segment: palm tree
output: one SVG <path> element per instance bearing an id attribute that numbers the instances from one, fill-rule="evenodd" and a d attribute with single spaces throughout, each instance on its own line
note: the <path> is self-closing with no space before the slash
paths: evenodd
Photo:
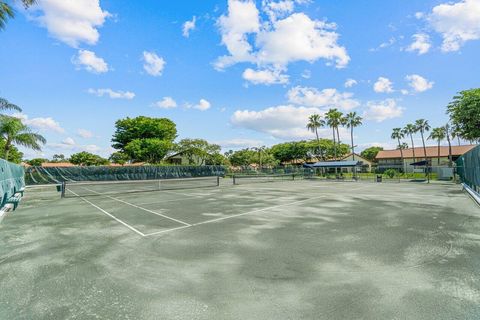
<path id="1" fill-rule="evenodd" d="M 413 162 L 416 162 L 414 142 L 413 138 L 413 134 L 416 133 L 416 128 L 414 124 L 407 124 L 403 129 L 403 133 L 410 136 L 412 148 L 413 156 Z"/>
<path id="2" fill-rule="evenodd" d="M 350 128 L 351 132 L 351 145 L 353 160 L 355 160 L 355 152 L 354 147 L 353 132 L 354 128 L 359 126 L 362 125 L 362 117 L 358 116 L 356 112 L 349 112 L 344 119 L 346 120 L 346 124 L 347 128 Z"/>
<path id="3" fill-rule="evenodd" d="M 325 126 L 325 120 L 322 119 L 320 115 L 316 114 L 314 114 L 309 117 L 309 121 L 306 126 L 308 130 L 314 133 L 315 133 L 317 142 L 318 152 L 321 158 L 323 159 L 323 152 L 321 147 L 318 133 L 318 129 Z"/>
<path id="4" fill-rule="evenodd" d="M 392 132 L 391 137 L 392 139 L 397 140 L 399 148 L 401 155 L 402 167 L 404 167 L 405 166 L 403 154 L 403 148 L 399 147 L 402 146 L 401 139 L 405 138 L 404 137 L 404 134 L 402 129 L 400 128 L 394 128 Z"/>
<path id="5" fill-rule="evenodd" d="M 12 7 L 4 1 L 0 1 L 0 30 L 5 28 L 6 22 L 8 18 L 13 18 L 14 16 L 14 11 Z M 36 0 L 21 0 L 21 1 L 26 9 L 27 8 L 36 3 Z"/>
<path id="6" fill-rule="evenodd" d="M 428 122 L 428 120 L 423 119 L 419 119 L 415 121 L 415 126 L 417 130 L 417 131 L 421 133 L 422 142 L 424 151 L 424 154 L 427 167 L 428 165 L 428 163 L 426 149 L 424 135 L 426 131 L 427 133 L 430 129 L 431 128 Z"/>
<path id="7" fill-rule="evenodd" d="M 452 155 L 451 136 L 450 124 L 449 126 L 448 122 L 444 127 L 446 139 L 447 139 L 449 150 L 449 158 L 448 156 L 449 162 L 449 167 L 451 167 L 453 166 Z M 453 138 L 453 135 L 452 136 Z"/>
<path id="8" fill-rule="evenodd" d="M 16 105 L 11 103 L 6 99 L 2 98 L 0 98 L 0 111 L 13 110 L 15 111 L 22 112 L 22 109 Z"/>
<path id="9" fill-rule="evenodd" d="M 32 132 L 30 128 L 21 122 L 18 118 L 2 115 L 0 117 L 0 137 L 5 140 L 4 152 L 5 150 L 5 159 L 8 160 L 9 152 L 13 144 L 15 144 L 39 151 L 41 150 L 41 144 L 46 144 L 46 139 L 42 135 Z"/>
<path id="10" fill-rule="evenodd" d="M 343 116 L 342 112 L 341 112 L 334 108 L 335 109 L 329 109 L 327 113 L 325 114 L 325 118 L 328 126 L 332 128 L 333 132 L 333 136 L 334 148 L 335 160 L 337 157 L 337 152 L 336 143 L 340 144 L 339 130 L 338 129 L 342 122 L 342 116 Z M 335 134 L 337 137 L 337 142 L 336 139 Z"/>
<path id="11" fill-rule="evenodd" d="M 437 165 L 440 166 L 440 145 L 442 140 L 445 139 L 445 127 L 439 127 L 437 128 L 433 128 L 431 133 L 429 137 L 429 139 L 436 140 L 437 142 Z"/>

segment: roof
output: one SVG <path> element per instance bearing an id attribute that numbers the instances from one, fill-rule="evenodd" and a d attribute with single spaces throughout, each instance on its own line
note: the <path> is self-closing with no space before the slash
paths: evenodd
<path id="1" fill-rule="evenodd" d="M 394 150 L 385 150 L 379 151 L 376 157 L 377 160 L 382 159 L 390 159 L 401 158 L 401 153 L 399 149 Z M 416 147 L 415 149 L 409 148 L 403 150 L 403 158 L 413 158 L 413 151 L 414 149 L 415 154 L 415 158 L 420 158 L 425 157 L 425 155 L 423 147 Z M 460 156 L 477 146 L 475 145 L 464 145 L 460 146 L 452 146 L 452 156 Z M 438 146 L 426 146 L 427 158 L 434 158 L 438 157 Z M 448 146 L 440 146 L 440 157 L 448 157 L 449 153 L 449 149 Z"/>
<path id="2" fill-rule="evenodd" d="M 359 165 L 359 161 L 328 161 L 326 162 L 318 162 L 311 165 L 306 165 L 304 166 L 313 167 L 353 167 Z"/>
<path id="3" fill-rule="evenodd" d="M 53 163 L 47 162 L 45 162 L 40 165 L 43 167 L 71 167 L 76 165 L 71 164 L 73 163 L 67 162 L 51 162 Z"/>
<path id="4" fill-rule="evenodd" d="M 370 165 L 371 161 L 367 159 L 366 159 L 360 155 L 356 153 L 355 154 L 355 158 L 356 160 L 360 160 L 366 163 L 369 163 Z M 345 156 L 340 159 L 343 160 L 351 156 L 352 156 L 353 153 L 348 153 L 350 154 L 346 155 Z"/>

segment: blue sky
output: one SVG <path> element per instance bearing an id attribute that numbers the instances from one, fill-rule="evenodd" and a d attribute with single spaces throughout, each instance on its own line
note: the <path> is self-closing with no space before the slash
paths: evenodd
<path id="1" fill-rule="evenodd" d="M 87 150 L 107 156 L 111 152 L 110 143 L 116 119 L 141 115 L 170 118 L 177 123 L 179 138 L 203 138 L 222 145 L 224 150 L 310 138 L 305 126 L 307 116 L 336 107 L 345 112 L 354 111 L 364 117 L 364 124 L 354 132 L 359 149 L 374 145 L 393 148 L 396 144 L 389 138 L 392 127 L 400 127 L 419 118 L 427 118 L 434 127 L 446 123 L 445 107 L 457 91 L 480 86 L 478 57 L 480 52 L 480 0 L 450 1 L 445 0 L 419 1 L 310 1 L 306 0 L 246 1 L 112 1 L 84 0 L 80 1 L 40 0 L 38 5 L 26 11 L 18 7 L 17 15 L 0 34 L 0 71 L 0 95 L 23 108 L 22 120 L 46 136 L 48 143 L 40 154 L 25 150 L 26 158 Z M 321 130 L 322 136 L 330 137 L 330 129 Z M 341 133 L 345 142 L 349 139 L 346 131 Z"/>

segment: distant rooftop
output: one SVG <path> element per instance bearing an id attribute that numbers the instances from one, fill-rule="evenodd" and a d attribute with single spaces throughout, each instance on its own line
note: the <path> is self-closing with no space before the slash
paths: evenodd
<path id="1" fill-rule="evenodd" d="M 378 153 L 376 157 L 377 160 L 382 159 L 392 159 L 401 158 L 401 153 L 399 149 L 394 150 L 383 150 Z M 415 158 L 420 158 L 425 157 L 423 146 L 414 148 L 403 149 L 403 157 L 407 159 L 410 158 L 414 158 L 413 153 L 413 149 L 415 153 Z M 477 146 L 475 145 L 463 145 L 459 146 L 452 146 L 452 156 L 460 156 Z M 438 146 L 429 146 L 425 148 L 427 153 L 427 158 L 434 158 L 438 157 Z M 440 157 L 448 157 L 449 153 L 449 149 L 448 146 L 440 146 Z"/>

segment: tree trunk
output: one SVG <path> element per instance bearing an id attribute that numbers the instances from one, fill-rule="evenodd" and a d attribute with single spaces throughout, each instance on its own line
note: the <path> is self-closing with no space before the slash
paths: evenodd
<path id="1" fill-rule="evenodd" d="M 424 151 L 425 160 L 428 164 L 426 149 L 424 137 L 423 131 L 421 131 L 422 142 Z"/>
<path id="2" fill-rule="evenodd" d="M 337 133 L 337 139 L 339 146 L 340 144 L 339 129 L 337 125 L 336 129 Z"/>
<path id="3" fill-rule="evenodd" d="M 321 149 L 319 137 L 318 133 L 318 129 L 316 128 L 315 127 L 315 131 L 317 142 L 317 144 L 318 152 L 320 156 L 320 160 L 324 160 L 323 153 L 322 149 Z"/>
<path id="4" fill-rule="evenodd" d="M 10 146 L 11 142 L 7 139 L 7 141 L 5 143 L 5 148 L 4 146 L 5 154 L 5 160 L 7 161 L 9 160 L 9 156 Z"/>
<path id="5" fill-rule="evenodd" d="M 440 166 L 440 140 L 438 140 L 437 153 L 438 158 L 437 159 L 437 165 Z"/>
<path id="6" fill-rule="evenodd" d="M 354 143 L 353 138 L 353 126 L 351 126 L 351 145 L 352 153 L 353 161 L 355 161 Z"/>
<path id="7" fill-rule="evenodd" d="M 403 154 L 403 149 L 401 147 L 401 143 L 399 138 L 396 140 L 398 140 L 398 144 L 400 149 L 401 156 L 401 160 L 402 164 L 400 165 L 404 168 L 404 172 L 405 170 L 404 166 L 405 168 L 405 166 Z"/>
<path id="8" fill-rule="evenodd" d="M 334 155 L 336 161 L 337 158 L 337 153 L 336 144 L 335 131 L 335 127 L 332 127 L 333 131 L 333 137 L 334 151 Z"/>
<path id="9" fill-rule="evenodd" d="M 449 158 L 448 156 L 449 162 L 449 167 L 452 167 L 452 151 L 450 137 L 448 129 L 447 128 L 446 135 L 449 148 Z"/>
<path id="10" fill-rule="evenodd" d="M 410 134 L 412 146 L 413 158 L 413 162 L 416 162 L 415 155 L 414 143 L 413 139 L 413 135 L 411 134 Z"/>

